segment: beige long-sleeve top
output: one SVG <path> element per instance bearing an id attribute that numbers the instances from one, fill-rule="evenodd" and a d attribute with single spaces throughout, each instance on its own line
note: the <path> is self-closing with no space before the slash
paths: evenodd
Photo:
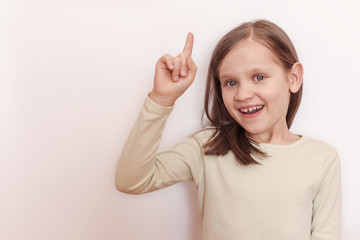
<path id="1" fill-rule="evenodd" d="M 140 194 L 163 188 L 181 181 L 194 181 L 197 187 L 200 210 L 203 217 L 203 239 L 210 240 L 340 240 L 341 185 L 340 180 L 340 164 L 337 152 L 334 148 L 323 142 L 304 136 L 296 142 L 289 145 L 259 144 L 259 148 L 270 156 L 264 159 L 255 159 L 263 165 L 251 165 L 245 166 L 238 164 L 231 151 L 222 156 L 204 155 L 202 147 L 213 133 L 213 129 L 209 128 L 190 136 L 170 150 L 158 153 L 157 152 L 166 120 L 172 109 L 159 106 L 147 98 L 136 122 L 129 136 L 117 165 L 116 176 L 116 186 L 118 190 L 131 194 Z"/>

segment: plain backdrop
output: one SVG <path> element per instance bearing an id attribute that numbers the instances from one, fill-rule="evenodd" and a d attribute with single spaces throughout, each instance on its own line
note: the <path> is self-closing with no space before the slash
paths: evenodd
<path id="1" fill-rule="evenodd" d="M 300 1 L 284 0 L 221 1 L 199 0 L 170 1 L 166 0 L 31 0 L 2 0 L 0 4 L 0 221 L 0 239 L 9 240 L 140 240 L 144 239 L 171 240 L 200 239 L 201 225 L 195 186 L 191 183 L 180 183 L 165 189 L 139 196 L 127 195 L 116 191 L 114 184 L 115 166 L 127 136 L 147 94 L 151 91 L 155 64 L 159 57 L 166 53 L 176 55 L 182 50 L 187 32 L 192 31 L 195 37 L 193 57 L 199 69 L 195 82 L 178 101 L 165 129 L 161 150 L 170 147 L 201 127 L 201 119 L 205 79 L 210 56 L 217 41 L 228 31 L 246 21 L 263 18 L 273 21 L 285 30 L 293 41 L 305 70 L 303 101 L 293 126 L 292 131 L 326 141 L 336 147 L 341 155 L 343 196 L 343 240 L 360 239 L 360 181 L 359 145 L 360 61 L 360 8 L 357 1 L 304 0 Z"/>

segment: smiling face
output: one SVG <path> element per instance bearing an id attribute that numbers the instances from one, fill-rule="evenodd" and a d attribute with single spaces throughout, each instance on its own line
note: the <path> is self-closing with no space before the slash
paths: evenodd
<path id="1" fill-rule="evenodd" d="M 296 73 L 296 69 L 301 68 L 300 64 L 292 66 L 294 68 L 287 72 L 280 64 L 272 52 L 267 48 L 251 39 L 246 41 L 239 43 L 224 59 L 221 63 L 219 69 L 222 97 L 226 108 L 235 121 L 244 128 L 249 138 L 257 142 L 286 143 L 297 141 L 298 137 L 290 132 L 287 126 L 286 117 L 291 92 L 296 92 L 300 86 L 297 81 L 299 77 Z"/>

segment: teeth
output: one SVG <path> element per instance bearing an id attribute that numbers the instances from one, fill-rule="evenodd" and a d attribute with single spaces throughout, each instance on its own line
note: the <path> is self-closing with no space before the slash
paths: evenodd
<path id="1" fill-rule="evenodd" d="M 241 112 L 245 113 L 250 112 L 254 112 L 252 111 L 258 110 L 264 107 L 262 106 L 253 106 L 255 107 L 251 107 L 246 109 L 240 109 Z"/>

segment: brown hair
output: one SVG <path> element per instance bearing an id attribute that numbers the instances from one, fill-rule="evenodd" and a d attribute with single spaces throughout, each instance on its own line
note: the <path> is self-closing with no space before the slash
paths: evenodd
<path id="1" fill-rule="evenodd" d="M 285 70 L 290 70 L 294 63 L 298 62 L 297 53 L 290 39 L 287 35 L 280 27 L 269 21 L 265 20 L 259 20 L 257 21 L 244 23 L 229 32 L 219 41 L 214 50 L 209 66 L 206 86 L 204 106 L 204 111 L 209 121 L 209 125 L 215 127 L 215 132 L 209 140 L 204 146 L 205 154 L 210 155 L 224 155 L 230 150 L 233 152 L 238 162 L 243 165 L 256 164 L 260 164 L 250 155 L 253 154 L 263 158 L 268 156 L 256 147 L 256 143 L 246 137 L 245 131 L 231 116 L 228 112 L 224 104 L 222 97 L 219 75 L 219 67 L 222 61 L 239 42 L 251 39 L 263 45 L 271 50 Z M 301 101 L 302 91 L 302 85 L 299 91 L 290 95 L 290 100 L 286 117 L 287 126 L 290 128 Z"/>

